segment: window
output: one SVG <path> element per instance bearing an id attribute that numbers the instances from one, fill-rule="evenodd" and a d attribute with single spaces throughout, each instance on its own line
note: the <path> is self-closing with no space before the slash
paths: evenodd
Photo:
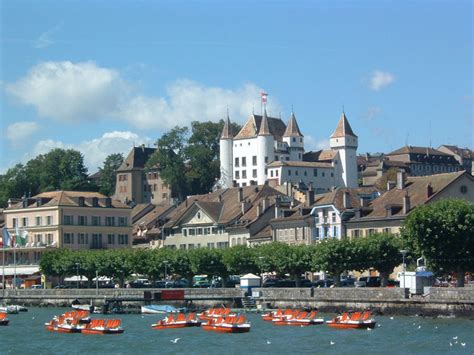
<path id="1" fill-rule="evenodd" d="M 296 142 L 296 138 L 294 136 L 292 139 L 293 142 Z"/>
<path id="2" fill-rule="evenodd" d="M 268 163 L 268 156 L 265 156 L 265 160 L 264 158 L 265 163 Z"/>
<path id="3" fill-rule="evenodd" d="M 78 244 L 88 244 L 88 235 L 84 233 L 79 233 L 78 236 Z"/>
<path id="4" fill-rule="evenodd" d="M 53 224 L 53 216 L 47 216 L 46 219 L 46 224 L 49 226 Z"/>
<path id="5" fill-rule="evenodd" d="M 106 222 L 106 226 L 115 226 L 115 217 L 111 216 L 107 216 L 109 217 L 106 217 L 105 222 Z"/>
<path id="6" fill-rule="evenodd" d="M 336 214 L 334 211 L 332 214 L 332 223 L 335 223 L 336 221 Z"/>
<path id="7" fill-rule="evenodd" d="M 78 225 L 87 225 L 87 216 L 78 216 Z"/>
<path id="8" fill-rule="evenodd" d="M 375 229 L 369 229 L 366 231 L 366 235 L 369 236 L 374 234 L 375 233 Z"/>
<path id="9" fill-rule="evenodd" d="M 300 160 L 302 157 L 301 153 L 298 154 Z"/>
<path id="10" fill-rule="evenodd" d="M 65 244 L 74 244 L 74 234 L 72 233 L 64 233 L 64 239 L 63 237 L 64 243 Z"/>
<path id="11" fill-rule="evenodd" d="M 193 228 L 189 228 L 188 232 L 189 230 L 189 235 L 192 236 L 196 235 L 196 230 Z"/>
<path id="12" fill-rule="evenodd" d="M 67 225 L 73 225 L 73 216 L 71 215 L 64 215 L 63 220 L 64 218 L 64 224 Z"/>
<path id="13" fill-rule="evenodd" d="M 187 234 L 187 229 L 183 229 L 182 232 L 183 236 L 185 236 L 186 238 Z"/>
<path id="14" fill-rule="evenodd" d="M 194 244 L 188 244 L 188 249 L 194 249 Z"/>
<path id="15" fill-rule="evenodd" d="M 324 177 L 325 176 L 325 172 L 322 172 L 322 177 Z"/>
<path id="16" fill-rule="evenodd" d="M 42 218 L 41 216 L 37 216 L 36 219 L 36 226 L 41 226 L 42 224 Z"/>
<path id="17" fill-rule="evenodd" d="M 119 225 L 120 226 L 122 227 L 127 226 L 127 218 L 125 217 L 118 217 L 118 221 Z"/>
<path id="18" fill-rule="evenodd" d="M 391 228 L 383 228 L 383 233 L 385 233 L 390 234 L 391 232 Z"/>
<path id="19" fill-rule="evenodd" d="M 279 171 L 277 170 L 275 170 L 275 176 L 278 177 L 279 175 Z"/>
<path id="20" fill-rule="evenodd" d="M 101 220 L 100 216 L 92 216 L 92 225 L 95 226 L 100 226 L 101 222 Z"/>
<path id="21" fill-rule="evenodd" d="M 127 175 L 119 175 L 119 181 L 127 181 L 128 178 Z"/>
<path id="22" fill-rule="evenodd" d="M 215 247 L 215 244 L 213 243 L 207 243 L 207 248 L 212 249 L 216 248 Z"/>
<path id="23" fill-rule="evenodd" d="M 162 195 L 162 199 L 167 199 L 168 195 L 167 193 L 163 193 Z"/>
<path id="24" fill-rule="evenodd" d="M 53 234 L 51 233 L 47 233 L 46 236 L 46 241 L 48 245 L 54 244 L 53 243 Z"/>
<path id="25" fill-rule="evenodd" d="M 274 173 L 272 169 L 270 172 L 270 177 L 273 177 L 274 175 Z M 255 176 L 254 175 L 254 177 L 255 177 Z"/>
<path id="26" fill-rule="evenodd" d="M 334 177 L 334 173 L 332 171 L 331 173 L 331 177 Z"/>
<path id="27" fill-rule="evenodd" d="M 18 222 L 17 218 L 13 218 L 12 220 L 13 226 L 12 225 L 13 228 L 17 227 L 18 223 Z"/>
<path id="28" fill-rule="evenodd" d="M 245 179 L 247 178 L 246 170 L 243 170 L 242 173 L 242 178 Z"/>
<path id="29" fill-rule="evenodd" d="M 253 156 L 252 159 L 252 163 L 254 166 L 257 165 L 257 156 Z"/>
<path id="30" fill-rule="evenodd" d="M 221 249 L 223 248 L 227 248 L 229 243 L 227 242 L 217 242 L 217 248 Z"/>
<path id="31" fill-rule="evenodd" d="M 240 173 L 237 169 L 235 172 L 235 179 L 240 179 Z"/>
<path id="32" fill-rule="evenodd" d="M 182 250 L 185 250 L 186 248 L 186 244 L 180 244 L 179 248 Z"/>
<path id="33" fill-rule="evenodd" d="M 304 171 L 304 176 L 307 176 L 307 171 Z"/>
<path id="34" fill-rule="evenodd" d="M 109 244 L 115 244 L 115 234 L 108 234 L 108 239 L 107 237 L 108 243 Z"/>
<path id="35" fill-rule="evenodd" d="M 300 138 L 300 143 L 302 143 L 303 142 L 303 138 Z"/>
<path id="36" fill-rule="evenodd" d="M 42 243 L 42 234 L 36 234 L 35 233 L 34 238 L 35 243 L 39 244 Z"/>
<path id="37" fill-rule="evenodd" d="M 23 227 L 27 227 L 28 225 L 28 218 L 26 217 L 24 217 L 20 220 L 22 220 L 22 225 Z"/>
<path id="38" fill-rule="evenodd" d="M 288 176 L 291 176 L 291 170 L 288 170 Z"/>
<path id="39" fill-rule="evenodd" d="M 286 157 L 286 161 L 289 161 L 289 157 Z"/>
<path id="40" fill-rule="evenodd" d="M 118 237 L 118 244 L 124 245 L 128 245 L 129 244 L 128 239 L 128 235 L 126 234 L 119 234 Z"/>
<path id="41" fill-rule="evenodd" d="M 337 231 L 337 226 L 333 226 L 333 237 L 337 237 L 338 236 Z"/>
<path id="42" fill-rule="evenodd" d="M 279 160 L 279 156 L 275 156 L 275 160 L 278 161 Z"/>
<path id="43" fill-rule="evenodd" d="M 255 178 L 257 177 L 257 171 L 258 170 L 254 169 L 252 171 L 252 177 Z"/>
<path id="44" fill-rule="evenodd" d="M 351 233 L 352 237 L 355 237 L 356 238 L 360 236 L 360 230 L 356 229 L 354 230 L 352 230 Z"/>
<path id="45" fill-rule="evenodd" d="M 239 158 L 237 158 L 239 157 L 235 158 L 235 167 L 239 167 Z"/>
<path id="46" fill-rule="evenodd" d="M 299 171 L 297 170 L 295 170 L 295 175 L 298 176 L 299 175 Z"/>
<path id="47" fill-rule="evenodd" d="M 202 235 L 203 233 L 203 229 L 201 228 L 197 228 L 197 235 Z"/>
<path id="48" fill-rule="evenodd" d="M 242 157 L 242 167 L 246 167 L 246 157 Z"/>

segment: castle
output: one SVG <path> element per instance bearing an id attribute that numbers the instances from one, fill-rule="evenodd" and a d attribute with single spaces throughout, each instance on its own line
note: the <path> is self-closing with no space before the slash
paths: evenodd
<path id="1" fill-rule="evenodd" d="M 221 175 L 218 185 L 222 188 L 237 186 L 260 185 L 267 183 L 275 186 L 290 183 L 308 187 L 312 186 L 317 193 L 327 191 L 337 186 L 354 188 L 358 186 L 357 169 L 357 156 L 358 138 L 353 131 L 343 111 L 336 128 L 330 139 L 330 149 L 313 152 L 305 152 L 304 145 L 304 137 L 300 130 L 294 113 L 292 112 L 287 125 L 281 119 L 267 116 L 266 107 L 261 115 L 252 114 L 237 134 L 233 135 L 229 116 L 227 116 L 220 138 L 220 151 Z"/>

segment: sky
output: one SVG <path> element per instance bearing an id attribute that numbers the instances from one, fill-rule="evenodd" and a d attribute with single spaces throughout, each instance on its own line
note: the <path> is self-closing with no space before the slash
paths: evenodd
<path id="1" fill-rule="evenodd" d="M 305 140 L 305 149 L 310 150 L 326 148 L 343 109 L 359 141 L 358 153 L 392 151 L 406 144 L 437 147 L 443 143 L 474 148 L 473 103 L 473 6 L 470 0 L 444 1 L 197 1 L 97 1 L 45 0 L 41 1 L 1 0 L 0 5 L 0 173 L 56 147 L 77 149 L 83 153 L 89 172 L 94 173 L 108 154 L 119 152 L 126 154 L 134 145 L 144 144 L 152 146 L 161 135 L 176 125 L 188 125 L 193 121 L 217 121 L 225 117 L 228 108 L 231 120 L 242 123 L 254 112 L 261 113 L 260 92 L 268 92 L 268 115 L 287 121 L 293 109 Z"/>

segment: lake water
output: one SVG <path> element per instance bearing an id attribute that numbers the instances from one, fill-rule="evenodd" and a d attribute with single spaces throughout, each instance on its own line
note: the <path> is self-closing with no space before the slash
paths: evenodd
<path id="1" fill-rule="evenodd" d="M 121 335 L 101 335 L 63 334 L 46 331 L 43 324 L 48 321 L 56 314 L 60 314 L 69 309 L 53 308 L 30 308 L 29 312 L 9 316 L 10 326 L 0 328 L 0 354 L 129 354 L 134 353 L 138 355 L 163 353 L 170 354 L 253 354 L 262 353 L 275 354 L 304 353 L 365 354 L 369 353 L 384 354 L 420 354 L 447 353 L 474 354 L 474 320 L 462 319 L 439 319 L 395 316 L 393 320 L 386 316 L 375 317 L 380 326 L 371 331 L 363 330 L 339 330 L 320 325 L 305 327 L 292 327 L 276 326 L 261 320 L 259 315 L 247 314 L 253 325 L 249 334 L 218 334 L 198 328 L 154 330 L 149 326 L 161 317 L 152 315 L 116 315 L 112 318 L 121 318 L 125 333 Z M 93 315 L 98 318 L 109 318 L 113 316 Z M 182 338 L 175 344 L 170 341 L 176 338 Z M 331 318 L 332 314 L 324 314 L 325 319 Z M 466 343 L 464 347 L 460 343 Z"/>

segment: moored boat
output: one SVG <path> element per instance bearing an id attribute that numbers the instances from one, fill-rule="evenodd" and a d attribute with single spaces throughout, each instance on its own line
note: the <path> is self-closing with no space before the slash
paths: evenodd
<path id="1" fill-rule="evenodd" d="M 75 319 L 65 318 L 63 314 L 59 317 L 55 317 L 49 322 L 44 324 L 47 330 L 62 333 L 80 333 L 83 327 L 79 323 L 79 319 Z"/>
<path id="2" fill-rule="evenodd" d="M 86 325 L 82 329 L 82 334 L 121 334 L 125 331 L 121 326 L 121 319 L 110 319 L 106 320 L 102 319 L 92 319 L 90 323 Z"/>
<path id="3" fill-rule="evenodd" d="M 324 319 L 320 318 L 316 319 L 317 311 L 313 311 L 309 313 L 304 311 L 302 312 L 294 313 L 290 315 L 284 315 L 280 317 L 274 317 L 272 320 L 272 324 L 279 325 L 302 326 L 307 326 L 320 324 L 324 324 Z"/>
<path id="4" fill-rule="evenodd" d="M 144 305 L 146 306 L 141 306 L 141 313 L 144 314 L 157 314 L 176 313 L 185 312 L 187 308 L 177 308 L 173 306 L 169 305 Z"/>
<path id="5" fill-rule="evenodd" d="M 212 308 L 198 314 L 198 318 L 201 320 L 206 320 L 215 319 L 223 317 L 234 317 L 238 315 L 236 314 L 231 312 L 230 308 L 226 308 L 225 307 L 221 308 Z"/>
<path id="6" fill-rule="evenodd" d="M 1 314 L 0 312 L 0 326 L 7 326 L 9 323 L 9 319 L 7 317 L 7 313 L 2 312 Z"/>
<path id="7" fill-rule="evenodd" d="M 230 316 L 223 318 L 222 317 L 216 318 L 212 318 L 206 323 L 202 324 L 202 329 L 213 331 L 227 333 L 244 333 L 249 332 L 251 327 L 250 323 L 246 321 L 245 316 L 240 315 L 238 316 Z"/>
<path id="8" fill-rule="evenodd" d="M 342 315 L 338 316 L 331 320 L 326 322 L 327 325 L 334 328 L 343 329 L 361 329 L 374 328 L 376 323 L 374 319 L 370 318 L 370 312 L 366 311 L 366 312 L 343 313 Z"/>
<path id="9" fill-rule="evenodd" d="M 0 312 L 10 314 L 18 314 L 19 312 L 19 307 L 15 305 L 10 305 L 8 306 L 4 306 L 0 307 Z"/>
<path id="10" fill-rule="evenodd" d="M 201 321 L 195 319 L 195 313 L 190 313 L 187 318 L 184 313 L 178 313 L 176 318 L 172 315 L 167 316 L 165 319 L 161 320 L 154 324 L 152 324 L 152 329 L 171 329 L 176 328 L 195 327 L 201 325 Z"/>

